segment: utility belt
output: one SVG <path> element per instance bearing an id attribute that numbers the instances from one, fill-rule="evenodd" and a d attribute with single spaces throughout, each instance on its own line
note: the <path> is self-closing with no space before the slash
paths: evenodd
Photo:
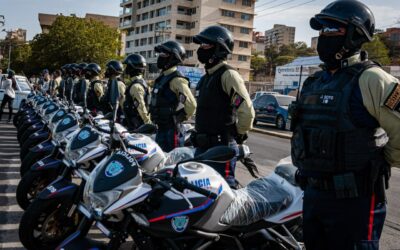
<path id="1" fill-rule="evenodd" d="M 390 167 L 388 172 L 382 169 L 376 175 L 370 174 L 376 172 L 375 170 L 369 171 L 362 171 L 362 173 L 357 173 L 351 172 L 322 177 L 312 177 L 304 176 L 303 177 L 299 170 L 296 174 L 296 181 L 303 190 L 307 188 L 307 187 L 321 191 L 334 192 L 337 199 L 354 198 L 361 196 L 368 196 L 375 194 L 377 202 L 382 202 L 386 201 L 385 191 L 389 186 L 388 182 L 390 177 Z"/>
<path id="2" fill-rule="evenodd" d="M 228 145 L 229 141 L 233 139 L 233 137 L 227 134 L 223 134 L 211 135 L 203 133 L 199 133 L 193 132 L 190 138 L 192 143 L 194 147 L 207 149 L 215 146 L 224 145 Z"/>

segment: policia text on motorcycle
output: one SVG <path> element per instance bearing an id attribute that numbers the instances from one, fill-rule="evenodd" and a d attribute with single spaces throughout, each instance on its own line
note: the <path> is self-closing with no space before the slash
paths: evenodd
<path id="1" fill-rule="evenodd" d="M 304 220 L 304 240 L 307 249 L 378 249 L 386 212 L 385 188 L 387 188 L 390 174 L 390 166 L 400 166 L 400 85 L 398 80 L 383 71 L 378 64 L 368 59 L 365 52 L 360 51 L 362 44 L 371 41 L 375 27 L 374 17 L 370 9 L 361 2 L 340 0 L 330 4 L 310 20 L 311 27 L 320 32 L 317 50 L 320 58 L 324 63 L 324 70 L 314 74 L 305 81 L 298 102 L 291 106 L 293 136 L 291 141 L 292 145 L 292 160 L 299 170 L 297 179 L 304 190 L 303 216 Z"/>

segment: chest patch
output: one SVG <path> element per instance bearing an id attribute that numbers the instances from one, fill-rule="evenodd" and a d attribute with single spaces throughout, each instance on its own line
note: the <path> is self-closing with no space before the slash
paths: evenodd
<path id="1" fill-rule="evenodd" d="M 384 103 L 384 105 L 388 108 L 393 111 L 396 111 L 400 113 L 400 84 L 396 84 L 393 89 L 390 93 L 388 97 L 386 99 Z"/>
<path id="2" fill-rule="evenodd" d="M 335 98 L 336 100 L 335 96 L 331 95 L 326 95 L 322 94 L 324 95 L 320 95 L 320 103 L 324 105 L 330 105 L 335 103 Z"/>

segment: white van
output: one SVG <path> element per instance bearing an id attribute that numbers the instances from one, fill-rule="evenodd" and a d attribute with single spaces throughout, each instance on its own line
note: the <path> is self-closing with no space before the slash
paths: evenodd
<path id="1" fill-rule="evenodd" d="M 31 91 L 31 86 L 28 80 L 25 76 L 15 75 L 15 77 L 17 84 L 17 90 L 15 90 L 16 95 L 14 100 L 13 103 L 13 110 L 15 111 L 19 109 L 20 104 L 22 100 L 27 98 L 28 95 Z M 0 75 L 0 104 L 2 100 L 3 100 L 5 91 L 3 87 L 3 80 L 5 80 L 7 76 L 6 74 L 2 74 L 4 75 Z"/>

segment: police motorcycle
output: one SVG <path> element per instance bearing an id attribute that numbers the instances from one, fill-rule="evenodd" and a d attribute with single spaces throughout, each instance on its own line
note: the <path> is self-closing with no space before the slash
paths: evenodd
<path id="1" fill-rule="evenodd" d="M 34 195 L 37 197 L 27 209 L 21 219 L 19 233 L 21 242 L 28 249 L 53 249 L 67 236 L 77 227 L 80 215 L 76 209 L 77 205 L 81 201 L 85 178 L 99 161 L 111 152 L 111 150 L 117 146 L 110 141 L 110 134 L 115 133 L 110 128 L 110 124 L 108 120 L 95 120 L 93 126 L 85 126 L 79 132 L 75 132 L 65 147 L 64 158 L 61 160 L 46 161 L 46 159 L 40 161 L 31 168 L 41 169 L 46 167 L 50 169 L 58 165 L 62 165 L 62 174 L 40 193 Z M 164 160 L 165 156 L 160 147 L 147 136 L 138 134 L 129 134 L 125 128 L 118 124 L 112 123 L 112 127 L 124 143 L 121 144 L 125 149 L 132 153 L 136 159 L 142 163 L 147 172 L 162 164 Z M 82 179 L 79 185 L 72 182 L 70 178 L 74 175 Z M 149 150 L 143 150 L 142 147 L 146 147 Z M 145 128 L 140 129 L 145 132 Z"/>
<path id="2" fill-rule="evenodd" d="M 20 142 L 21 149 L 20 150 L 20 157 L 22 161 L 28 153 L 31 147 L 36 145 L 45 140 L 49 137 L 51 129 L 50 128 L 52 124 L 53 126 L 52 119 L 54 115 L 60 116 L 61 114 L 65 113 L 66 106 L 57 100 L 53 100 L 45 109 L 39 110 L 39 114 L 40 120 L 38 123 L 32 125 L 25 131 L 21 137 Z M 64 110 L 59 113 L 56 113 L 61 110 Z"/>
<path id="3" fill-rule="evenodd" d="M 36 95 L 36 91 L 32 90 L 28 95 L 27 98 L 22 100 L 19 107 L 18 111 L 13 117 L 13 124 L 16 128 L 20 118 L 23 114 L 27 114 L 31 109 L 32 111 L 32 104 L 31 102 L 33 98 Z"/>
<path id="4" fill-rule="evenodd" d="M 213 161 L 224 162 L 230 161 L 235 155 L 244 158 L 248 156 L 248 148 L 243 147 L 239 155 L 229 147 L 219 146 L 210 149 L 204 153 L 195 157 L 189 153 L 179 162 L 154 173 L 147 173 L 141 170 L 140 165 L 129 153 L 119 150 L 99 164 L 88 177 L 83 196 L 84 203 L 79 204 L 78 209 L 84 216 L 76 232 L 70 235 L 57 249 L 118 249 L 129 236 L 133 238 L 134 249 L 265 249 L 273 247 L 280 249 L 302 249 L 302 245 L 295 237 L 301 237 L 302 191 L 295 185 L 294 176 L 296 169 L 290 162 L 281 161 L 273 173 L 266 177 L 255 180 L 242 189 L 232 190 L 221 175 L 206 164 Z M 89 239 L 86 235 L 93 224 L 111 240 L 106 244 Z M 117 225 L 111 228 L 106 226 L 111 220 Z"/>

